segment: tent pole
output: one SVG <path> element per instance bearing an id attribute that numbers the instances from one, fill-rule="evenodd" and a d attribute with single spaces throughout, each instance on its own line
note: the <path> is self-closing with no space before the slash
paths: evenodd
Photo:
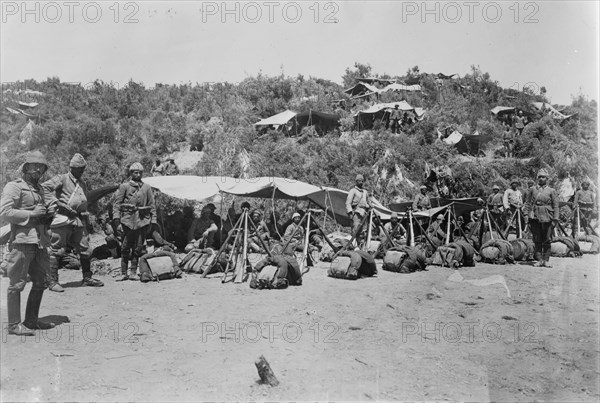
<path id="1" fill-rule="evenodd" d="M 409 230 L 410 228 L 409 237 L 410 235 L 409 245 L 410 247 L 414 247 L 415 246 L 414 235 L 413 218 L 412 209 L 409 208 L 408 212 L 409 218 Z"/>
<path id="2" fill-rule="evenodd" d="M 373 213 L 373 210 L 371 209 L 370 208 L 369 213 L 368 230 L 367 234 L 367 238 L 365 247 L 365 251 L 368 251 L 371 241 L 372 235 Z"/>
<path id="3" fill-rule="evenodd" d="M 450 242 L 450 234 L 451 216 L 451 210 L 449 205 L 448 207 L 448 218 L 446 236 L 446 244 L 449 244 Z"/>

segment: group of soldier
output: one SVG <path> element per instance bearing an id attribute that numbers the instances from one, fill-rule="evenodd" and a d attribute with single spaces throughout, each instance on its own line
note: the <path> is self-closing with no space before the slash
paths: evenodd
<path id="1" fill-rule="evenodd" d="M 7 293 L 8 333 L 16 335 L 34 335 L 34 329 L 49 329 L 55 325 L 38 320 L 43 291 L 65 292 L 59 281 L 58 272 L 61 260 L 69 249 L 78 254 L 83 277 L 82 286 L 99 287 L 104 285 L 101 281 L 92 277 L 88 229 L 89 223 L 86 186 L 82 179 L 87 164 L 83 156 L 75 154 L 70 161 L 68 173 L 57 175 L 44 182 L 40 182 L 48 167 L 47 159 L 38 150 L 27 154 L 22 170 L 22 177 L 5 185 L 0 201 L 0 217 L 11 226 L 10 249 L 6 257 L 9 284 Z M 157 227 L 156 206 L 152 188 L 142 181 L 144 167 L 137 161 L 128 167 L 129 178 L 118 187 L 112 207 L 112 220 L 110 227 L 120 234 L 121 256 L 121 280 L 137 280 L 138 259 L 146 252 L 146 240 L 150 235 L 161 244 L 176 247 L 160 237 Z M 501 195 L 496 185 L 486 203 L 493 220 L 501 221 L 503 210 L 508 217 L 522 207 L 524 221 L 529 223 L 535 245 L 536 266 L 548 266 L 553 223 L 559 220 L 558 195 L 548 184 L 548 172 L 542 168 L 537 175 L 537 183 L 521 194 L 518 181 L 511 181 L 511 187 Z M 249 203 L 244 202 L 241 213 L 228 212 L 230 227 L 224 228 L 222 219 L 215 214 L 216 207 L 211 203 L 204 206 L 198 218 L 193 215 L 187 230 L 185 250 L 218 246 L 224 236 L 233 230 L 232 226 L 250 209 Z M 346 211 L 352 222 L 353 233 L 358 235 L 371 205 L 371 200 L 364 186 L 364 177 L 357 174 L 355 186 L 349 191 L 346 202 Z M 260 252 L 271 237 L 271 231 L 260 211 L 254 210 L 249 215 L 252 224 L 248 235 L 248 246 L 251 251 Z M 295 211 L 290 222 L 282 230 L 282 240 L 294 250 L 302 250 L 306 230 L 301 224 L 302 214 Z M 596 210 L 595 194 L 589 188 L 589 183 L 585 182 L 575 196 L 575 205 L 579 206 L 581 221 L 588 224 Z M 406 230 L 401 224 L 397 213 L 393 213 L 390 221 L 384 226 L 385 232 L 394 238 L 406 238 Z M 432 205 L 424 185 L 412 204 L 413 211 L 429 210 Z M 25 312 L 25 320 L 21 320 L 21 294 L 29 277 L 32 283 Z M 430 234 L 442 238 L 444 233 L 442 226 L 444 218 L 441 214 L 429 227 Z M 310 243 L 320 249 L 322 242 L 316 229 L 310 227 Z M 483 214 L 475 212 L 475 220 Z"/>

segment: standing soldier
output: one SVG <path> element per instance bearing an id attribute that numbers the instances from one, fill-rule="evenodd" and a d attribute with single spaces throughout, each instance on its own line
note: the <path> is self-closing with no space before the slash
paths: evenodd
<path id="1" fill-rule="evenodd" d="M 7 295 L 8 333 L 13 335 L 30 336 L 34 335 L 33 329 L 50 329 L 55 325 L 38 321 L 40 307 L 45 286 L 45 278 L 49 263 L 47 249 L 50 244 L 48 233 L 48 226 L 55 208 L 53 203 L 48 204 L 52 199 L 39 184 L 40 179 L 47 169 L 46 159 L 38 150 L 27 154 L 22 170 L 23 174 L 22 178 L 8 183 L 3 190 L 0 201 L 0 218 L 11 225 L 10 250 L 6 258 L 9 283 Z M 25 314 L 25 321 L 21 324 L 21 293 L 25 288 L 28 274 L 32 282 L 32 287 L 28 296 Z"/>
<path id="2" fill-rule="evenodd" d="M 511 187 L 504 192 L 503 199 L 503 205 L 505 210 L 506 216 L 506 221 L 508 225 L 512 225 L 511 218 L 515 215 L 516 211 L 522 207 L 523 203 L 523 197 L 521 191 L 517 188 L 520 186 L 520 182 L 514 178 L 511 182 Z"/>
<path id="3" fill-rule="evenodd" d="M 355 233 L 356 239 L 356 244 L 360 246 L 362 238 L 362 233 L 366 226 L 361 229 L 361 223 L 363 219 L 367 214 L 367 210 L 371 207 L 368 198 L 368 194 L 367 190 L 363 188 L 364 178 L 362 174 L 357 174 L 355 181 L 355 185 L 349 192 L 345 204 L 347 215 L 353 220 L 352 230 L 353 236 Z"/>
<path id="4" fill-rule="evenodd" d="M 574 224 L 572 228 L 576 229 L 577 215 L 577 207 L 579 210 L 580 224 L 585 233 L 588 233 L 588 228 L 592 231 L 591 221 L 593 217 L 597 212 L 596 199 L 595 193 L 589 189 L 590 183 L 586 179 L 582 183 L 582 188 L 575 193 L 574 202 L 575 213 L 573 220 Z M 578 235 L 574 233 L 573 236 Z"/>
<path id="5" fill-rule="evenodd" d="M 55 176 L 41 185 L 47 193 L 52 193 L 58 201 L 58 207 L 57 214 L 51 225 L 51 241 L 49 265 L 47 276 L 48 289 L 55 292 L 64 292 L 63 288 L 59 283 L 58 269 L 68 247 L 79 255 L 83 279 L 82 283 L 86 286 L 99 287 L 105 285 L 99 280 L 92 278 L 89 244 L 89 236 L 87 230 L 89 213 L 87 211 L 87 186 L 81 179 L 86 167 L 86 162 L 83 156 L 76 153 L 71 160 L 69 166 L 71 172 Z"/>
<path id="6" fill-rule="evenodd" d="M 420 189 L 420 194 L 417 195 L 414 200 L 413 203 L 412 207 L 413 211 L 422 211 L 427 210 L 431 208 L 431 204 L 430 199 L 427 195 L 427 186 L 421 186 Z"/>
<path id="7" fill-rule="evenodd" d="M 137 162 L 130 166 L 129 171 L 131 176 L 129 181 L 120 185 L 115 197 L 113 212 L 113 220 L 116 227 L 121 225 L 123 231 L 121 269 L 122 277 L 119 281 L 128 280 L 137 280 L 137 270 L 139 257 L 143 256 L 145 239 L 152 224 L 156 224 L 156 210 L 154 198 L 151 187 L 142 182 L 143 167 L 141 163 Z M 127 274 L 129 260 L 131 260 L 130 275 Z"/>
<path id="8" fill-rule="evenodd" d="M 559 203 L 557 194 L 555 190 L 547 185 L 548 173 L 546 169 L 540 169 L 537 174 L 538 184 L 530 189 L 527 193 L 524 208 L 525 219 L 529 221 L 535 247 L 535 251 L 534 256 L 537 261 L 534 266 L 539 267 L 543 266 L 547 267 L 551 267 L 548 262 L 550 255 L 553 224 L 559 220 Z"/>
<path id="9" fill-rule="evenodd" d="M 493 188 L 493 192 L 489 197 L 488 195 L 487 203 L 491 216 L 496 223 L 497 223 L 499 228 L 503 228 L 502 227 L 503 195 L 499 192 L 500 190 L 499 186 L 495 185 L 494 184 Z"/>
<path id="10" fill-rule="evenodd" d="M 391 130 L 392 133 L 396 133 L 399 131 L 400 123 L 400 122 L 402 118 L 402 112 L 398 109 L 399 105 L 397 104 L 396 104 L 393 109 L 390 110 L 390 114 Z"/>

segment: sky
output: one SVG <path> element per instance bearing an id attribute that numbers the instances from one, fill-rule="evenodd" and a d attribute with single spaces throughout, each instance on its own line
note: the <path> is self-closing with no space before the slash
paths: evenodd
<path id="1" fill-rule="evenodd" d="M 462 1 L 427 2 L 417 1 L 264 1 L 252 2 L 188 1 L 146 1 L 126 2 L 50 1 L 38 2 L 2 1 L 0 12 L 0 80 L 5 83 L 32 78 L 41 81 L 54 76 L 65 82 L 90 83 L 97 79 L 123 86 L 131 79 L 150 88 L 157 83 L 178 83 L 237 82 L 257 74 L 295 76 L 299 74 L 328 79 L 341 84 L 345 69 L 357 62 L 371 65 L 373 73 L 401 75 L 417 64 L 422 72 L 466 75 L 474 64 L 505 88 L 545 87 L 552 103 L 570 104 L 572 95 L 583 94 L 598 101 L 599 1 L 498 1 L 494 2 Z"/>

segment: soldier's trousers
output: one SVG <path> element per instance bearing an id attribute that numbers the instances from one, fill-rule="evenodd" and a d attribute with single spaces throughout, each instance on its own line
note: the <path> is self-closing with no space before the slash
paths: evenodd
<path id="1" fill-rule="evenodd" d="M 131 229 L 124 225 L 122 225 L 123 230 L 121 270 L 122 274 L 127 274 L 127 266 L 130 259 L 131 261 L 131 270 L 137 270 L 138 261 L 141 256 L 145 254 L 145 239 L 150 226 L 148 225 L 138 229 Z"/>
<path id="2" fill-rule="evenodd" d="M 552 236 L 552 228 L 553 230 L 552 222 L 540 222 L 537 220 L 532 219 L 530 222 L 530 226 L 533 237 L 534 247 L 534 258 L 539 261 L 539 260 L 548 261 L 550 257 L 550 252 Z"/>

